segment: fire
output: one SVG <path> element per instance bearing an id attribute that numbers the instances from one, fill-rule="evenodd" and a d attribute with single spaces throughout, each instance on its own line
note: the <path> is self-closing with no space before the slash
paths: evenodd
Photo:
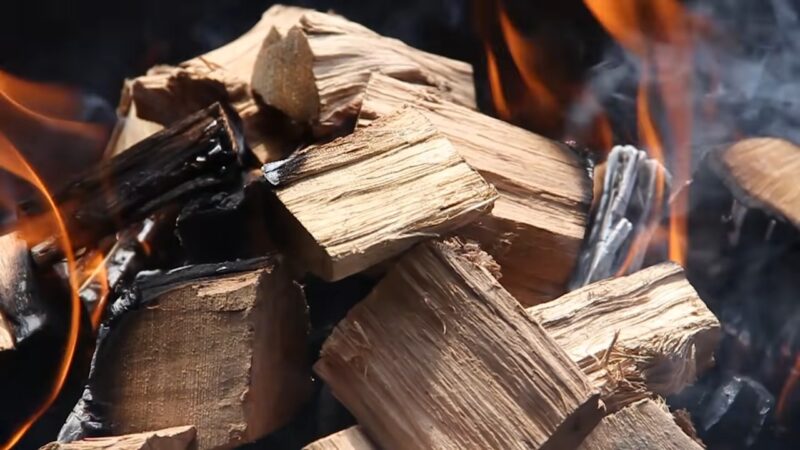
<path id="1" fill-rule="evenodd" d="M 46 184 L 17 145 L 29 144 L 43 133 L 47 133 L 78 138 L 87 143 L 102 144 L 107 132 L 104 127 L 76 121 L 80 110 L 79 97 L 68 89 L 22 80 L 0 71 L 0 168 L 34 188 L 37 194 L 43 199 L 50 211 L 34 220 L 18 224 L 17 230 L 28 243 L 37 243 L 46 237 L 55 236 L 57 244 L 65 257 L 70 295 L 70 309 L 68 334 L 64 351 L 52 384 L 43 403 L 15 430 L 7 442 L 0 444 L 0 450 L 13 448 L 30 428 L 50 407 L 56 400 L 66 381 L 77 348 L 82 304 L 79 297 L 79 280 L 75 256 L 63 218 Z M 0 192 L 0 201 L 12 211 L 19 196 L 12 192 L 5 190 Z M 58 157 L 54 153 L 51 158 Z"/>
<path id="2" fill-rule="evenodd" d="M 108 299 L 109 287 L 107 267 L 108 257 L 99 252 L 94 252 L 89 258 L 81 275 L 82 281 L 78 291 L 80 292 L 86 289 L 96 289 L 98 301 L 90 317 L 91 321 L 92 329 L 96 331 L 101 323 Z"/>

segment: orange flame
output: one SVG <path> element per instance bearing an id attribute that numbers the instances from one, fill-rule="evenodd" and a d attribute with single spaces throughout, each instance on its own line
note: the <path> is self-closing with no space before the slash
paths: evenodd
<path id="1" fill-rule="evenodd" d="M 511 120 L 511 110 L 502 87 L 502 83 L 500 73 L 495 55 L 491 48 L 486 44 L 487 66 L 488 76 L 492 98 L 494 102 L 495 108 L 500 118 L 507 120 Z"/>
<path id="2" fill-rule="evenodd" d="M 44 134 L 78 140 L 74 142 L 100 144 L 105 139 L 106 131 L 102 126 L 76 121 L 80 110 L 79 97 L 71 90 L 23 80 L 0 71 L 0 169 L 31 185 L 45 201 L 49 211 L 35 219 L 17 223 L 18 231 L 27 242 L 39 242 L 47 237 L 55 236 L 56 242 L 66 259 L 70 298 L 69 324 L 65 348 L 52 384 L 44 400 L 24 422 L 13 432 L 8 441 L 0 444 L 0 450 L 12 449 L 43 414 L 52 406 L 65 384 L 76 350 L 79 332 L 81 308 L 76 260 L 63 217 L 50 193 L 48 187 L 17 146 L 21 142 L 27 144 Z M 13 193 L 4 191 L 0 193 L 0 200 L 8 206 L 13 206 L 17 199 Z"/>
<path id="3" fill-rule="evenodd" d="M 82 275 L 83 280 L 78 292 L 88 288 L 96 288 L 92 285 L 96 285 L 98 301 L 91 315 L 91 321 L 92 329 L 96 331 L 100 325 L 106 306 L 110 289 L 108 279 L 107 265 L 108 261 L 108 257 L 103 255 L 101 252 L 96 252 L 90 256 Z"/>
<path id="4" fill-rule="evenodd" d="M 653 157 L 670 169 L 676 186 L 680 186 L 690 179 L 691 134 L 692 118 L 690 62 L 693 19 L 680 3 L 674 0 L 647 2 L 635 0 L 584 0 L 585 4 L 601 24 L 620 44 L 642 60 L 642 76 L 637 98 L 637 111 L 640 137 L 642 142 L 650 151 Z M 670 206 L 669 233 L 669 260 L 685 264 L 687 189 L 679 189 Z M 659 133 L 651 98 L 655 93 L 663 109 L 669 136 L 669 145 Z M 657 204 L 664 198 L 663 185 L 663 174 L 659 173 L 656 196 Z M 671 161 L 665 160 L 665 147 L 670 148 Z"/>
<path id="5" fill-rule="evenodd" d="M 64 385 L 76 350 L 80 320 L 80 310 L 81 306 L 78 294 L 74 255 L 64 222 L 53 199 L 49 194 L 46 187 L 26 161 L 9 140 L 0 133 L 0 168 L 4 169 L 31 184 L 43 196 L 51 210 L 52 228 L 57 236 L 59 245 L 64 252 L 68 268 L 71 299 L 69 329 L 65 351 L 62 357 L 55 379 L 46 399 L 22 425 L 15 431 L 7 442 L 1 445 L 0 449 L 5 450 L 12 449 L 30 428 L 53 404 Z"/>

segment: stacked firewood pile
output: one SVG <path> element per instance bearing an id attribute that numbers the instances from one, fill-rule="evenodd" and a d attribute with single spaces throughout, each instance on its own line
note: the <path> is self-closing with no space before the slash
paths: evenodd
<path id="1" fill-rule="evenodd" d="M 127 449 L 229 448 L 264 438 L 307 412 L 313 385 L 321 381 L 359 424 L 307 445 L 308 449 L 700 448 L 685 417 L 674 418 L 661 399 L 682 390 L 712 364 L 720 327 L 677 265 L 666 263 L 566 292 L 580 256 L 592 199 L 591 170 L 573 149 L 477 112 L 470 65 L 416 50 L 335 15 L 275 5 L 249 33 L 223 47 L 173 67 L 157 67 L 126 84 L 119 112 L 124 117 L 109 144 L 107 161 L 57 195 L 75 247 L 86 246 L 118 231 L 109 283 L 116 301 L 104 312 L 87 386 L 52 449 L 122 448 Z M 319 332 L 310 322 L 324 297 L 307 306 L 308 274 L 330 286 L 365 278 L 370 288 L 334 327 L 318 352 L 309 352 L 309 333 Z M 134 275 L 144 267 L 140 261 L 164 235 L 178 235 L 178 249 L 192 265 Z M 32 250 L 37 264 L 59 259 L 58 250 L 46 242 Z M 21 220 L 35 220 L 43 205 L 25 204 Z M 7 335 L 0 332 L 0 346 L 13 346 L 13 329 Z"/>

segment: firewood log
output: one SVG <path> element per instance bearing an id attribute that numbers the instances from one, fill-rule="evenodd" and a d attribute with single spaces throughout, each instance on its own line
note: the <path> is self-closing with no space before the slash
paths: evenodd
<path id="1" fill-rule="evenodd" d="M 260 21 L 249 31 L 232 42 L 209 52 L 186 61 L 177 66 L 157 66 L 131 81 L 129 92 L 130 100 L 139 120 L 144 120 L 168 126 L 192 112 L 218 101 L 230 103 L 241 118 L 247 143 L 262 161 L 277 159 L 283 154 L 284 136 L 276 136 L 269 131 L 275 126 L 271 117 L 256 104 L 249 85 L 257 55 L 264 41 L 275 42 L 308 10 L 284 5 L 274 5 L 264 13 Z"/>
<path id="2" fill-rule="evenodd" d="M 651 400 L 642 400 L 604 418 L 600 423 L 589 435 L 577 450 L 635 450 L 648 449 L 671 450 L 700 450 L 704 447 L 687 435 L 675 422 L 665 405 L 657 403 Z"/>
<path id="3" fill-rule="evenodd" d="M 461 230 L 461 234 L 480 242 L 482 248 L 491 254 L 500 265 L 502 273 L 501 284 L 524 305 L 532 305 L 555 298 L 563 293 L 578 258 L 586 227 L 592 187 L 586 168 L 579 157 L 563 145 L 477 112 L 441 99 L 432 88 L 406 83 L 378 74 L 373 74 L 367 86 L 357 126 L 366 126 L 376 118 L 392 112 L 403 104 L 413 104 L 449 139 L 462 157 L 498 190 L 499 196 L 492 213 Z"/>
<path id="4" fill-rule="evenodd" d="M 164 128 L 163 125 L 140 118 L 137 113 L 136 106 L 131 96 L 131 81 L 127 79 L 123 86 L 120 102 L 117 109 L 117 122 L 111 134 L 104 153 L 107 158 L 112 157 L 126 150 L 141 141 Z"/>
<path id="5" fill-rule="evenodd" d="M 461 159 L 448 141 L 418 111 L 404 110 L 373 123 L 368 127 L 324 145 L 308 147 L 293 154 L 290 158 L 264 166 L 265 177 L 275 186 L 272 210 L 273 236 L 287 247 L 286 254 L 298 256 L 307 270 L 328 281 L 337 280 L 361 271 L 398 254 L 420 240 L 459 228 L 489 210 L 497 195 L 494 189 Z"/>
<path id="6" fill-rule="evenodd" d="M 308 12 L 302 16 L 297 26 L 289 30 L 286 36 L 278 42 L 265 41 L 253 71 L 252 87 L 265 103 L 276 108 L 298 122 L 311 124 L 316 136 L 326 135 L 351 125 L 359 111 L 361 97 L 372 72 L 379 72 L 397 79 L 435 87 L 444 98 L 467 107 L 476 108 L 471 65 L 414 49 L 395 39 L 383 37 L 364 27 L 338 16 L 316 12 Z"/>
<path id="7" fill-rule="evenodd" d="M 314 369 L 381 448 L 401 449 L 530 448 L 573 448 L 594 427 L 601 413 L 597 394 L 575 364 L 478 261 L 484 258 L 455 240 L 420 244 L 405 254 L 365 300 L 354 307 L 326 341 Z"/>
<path id="8" fill-rule="evenodd" d="M 608 408 L 614 410 L 655 393 L 664 396 L 678 392 L 695 380 L 698 375 L 713 364 L 713 353 L 720 339 L 720 324 L 687 281 L 681 267 L 671 263 L 663 263 L 628 276 L 594 283 L 547 303 L 528 308 L 528 312 L 578 365 L 601 393 Z"/>
<path id="9" fill-rule="evenodd" d="M 88 438 L 84 440 L 63 443 L 55 442 L 46 445 L 40 450 L 191 450 L 196 448 L 196 429 L 192 426 L 179 426 L 152 432 L 146 432 L 126 435 L 95 438 Z"/>
<path id="10" fill-rule="evenodd" d="M 353 426 L 346 429 L 316 441 L 304 447 L 303 450 L 377 450 L 377 446 L 366 435 L 360 426 Z"/>
<path id="11" fill-rule="evenodd" d="M 199 192 L 212 188 L 220 189 L 234 184 L 242 178 L 244 167 L 256 161 L 243 145 L 236 117 L 231 115 L 219 104 L 215 104 L 138 143 L 131 149 L 81 174 L 55 194 L 54 198 L 64 219 L 73 247 L 79 248 L 143 219 L 160 208 L 180 202 Z M 29 201 L 22 204 L 18 226 L 26 227 L 25 221 L 41 220 L 40 215 L 49 211 L 47 204 L 40 201 Z"/>
<path id="12" fill-rule="evenodd" d="M 92 395 L 97 402 L 108 405 L 106 416 L 115 435 L 133 433 L 190 423 L 197 427 L 199 449 L 227 448 L 253 441 L 288 422 L 310 394 L 310 372 L 305 360 L 305 343 L 307 336 L 307 313 L 302 291 L 292 282 L 284 265 L 273 259 L 259 264 L 266 265 L 264 269 L 200 278 L 185 279 L 193 273 L 182 269 L 180 274 L 167 274 L 168 281 L 137 286 L 143 306 L 118 316 L 98 350 L 90 380 Z M 228 269 L 226 264 L 217 264 L 217 269 Z"/>

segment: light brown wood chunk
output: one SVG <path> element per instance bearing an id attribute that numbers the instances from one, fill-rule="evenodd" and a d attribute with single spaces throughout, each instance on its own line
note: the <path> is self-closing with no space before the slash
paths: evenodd
<path id="1" fill-rule="evenodd" d="M 651 400 L 642 400 L 604 418 L 601 422 L 584 441 L 578 450 L 700 450 L 705 448 L 685 434 L 681 428 L 676 424 L 665 405 L 657 403 Z"/>
<path id="2" fill-rule="evenodd" d="M 267 179 L 276 186 L 274 211 L 277 240 L 287 243 L 286 253 L 300 258 L 307 269 L 326 280 L 337 280 L 361 271 L 398 254 L 420 240 L 453 230 L 463 226 L 490 210 L 497 195 L 495 190 L 464 162 L 451 145 L 418 111 L 403 110 L 354 133 L 329 143 L 300 150 L 287 159 L 267 166 L 265 172 Z"/>
<path id="3" fill-rule="evenodd" d="M 671 263 L 664 263 L 627 276 L 593 283 L 550 302 L 527 309 L 532 318 L 538 321 L 602 392 L 604 402 L 612 410 L 656 393 L 664 396 L 678 392 L 696 379 L 697 375 L 713 364 L 713 353 L 720 338 L 720 324 L 686 279 L 681 267 Z"/>
<path id="4" fill-rule="evenodd" d="M 779 217 L 800 228 L 800 192 L 797 188 L 797 175 L 800 171 L 800 148 L 788 141 L 776 138 L 751 138 L 740 141 L 728 148 L 721 151 L 714 152 L 709 155 L 709 162 L 712 168 L 736 197 L 740 201 L 749 207 L 764 210 L 771 215 Z"/>
<path id="5" fill-rule="evenodd" d="M 316 441 L 304 447 L 303 450 L 376 450 L 378 449 L 361 428 L 360 426 L 354 426 L 341 431 Z"/>
<path id="6" fill-rule="evenodd" d="M 382 449 L 491 449 L 572 448 L 597 424 L 601 411 L 597 396 L 579 369 L 545 332 L 470 254 L 466 254 L 458 241 L 422 243 L 405 254 L 365 300 L 354 307 L 326 341 L 314 369 Z"/>
<path id="7" fill-rule="evenodd" d="M 581 159 L 565 146 L 512 125 L 442 99 L 433 88 L 403 82 L 378 74 L 373 74 L 365 92 L 358 125 L 365 126 L 377 118 L 393 112 L 405 104 L 411 104 L 425 115 L 443 135 L 449 139 L 462 157 L 498 190 L 499 197 L 492 212 L 464 229 L 460 233 L 476 241 L 499 262 L 502 274 L 501 284 L 524 305 L 532 305 L 550 300 L 564 293 L 582 245 L 592 193 L 591 181 Z"/>
<path id="8" fill-rule="evenodd" d="M 311 124 L 318 136 L 329 134 L 352 122 L 359 112 L 361 96 L 372 72 L 379 72 L 391 77 L 411 82 L 435 87 L 444 97 L 454 102 L 471 108 L 475 108 L 475 96 L 471 68 L 469 64 L 414 49 L 397 40 L 381 36 L 362 26 L 335 15 L 309 11 L 301 17 L 298 25 L 290 30 L 282 40 L 275 42 L 265 42 L 255 66 L 252 81 L 253 88 L 266 104 L 273 106 L 298 122 Z"/>
<path id="9" fill-rule="evenodd" d="M 91 438 L 67 443 L 55 442 L 45 445 L 41 450 L 190 450 L 197 447 L 196 438 L 196 429 L 192 426 L 179 426 L 152 432 L 147 432 L 118 436 Z"/>
<path id="10" fill-rule="evenodd" d="M 228 448 L 252 441 L 287 423 L 307 398 L 310 386 L 310 377 L 304 356 L 307 333 L 307 312 L 302 292 L 290 279 L 285 269 L 276 261 L 272 266 L 254 271 L 199 280 L 174 287 L 143 308 L 126 313 L 112 329 L 104 348 L 112 349 L 98 356 L 94 388 L 97 397 L 110 405 L 108 414 L 114 433 L 126 434 L 178 425 L 189 421 L 197 427 L 199 449 Z"/>

